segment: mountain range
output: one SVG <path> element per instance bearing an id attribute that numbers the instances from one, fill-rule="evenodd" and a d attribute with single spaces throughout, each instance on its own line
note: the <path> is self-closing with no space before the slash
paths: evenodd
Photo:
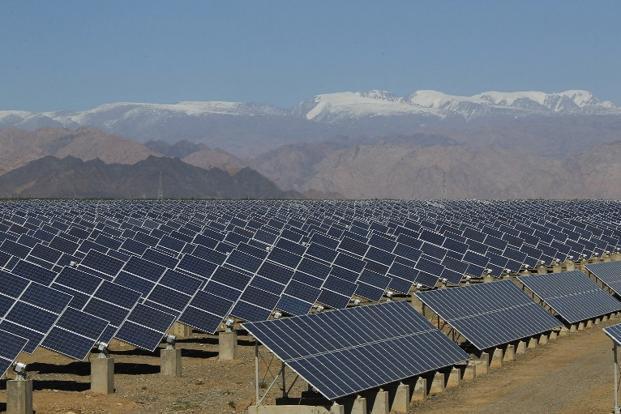
<path id="1" fill-rule="evenodd" d="M 166 157 L 181 160 L 170 172 L 171 176 L 189 164 L 202 170 L 218 169 L 233 177 L 246 168 L 260 174 L 284 191 L 321 197 L 374 198 L 621 198 L 621 108 L 608 101 L 599 100 L 588 91 L 572 90 L 557 93 L 529 92 L 486 92 L 471 96 L 454 96 L 435 91 L 419 91 L 400 97 L 381 91 L 320 94 L 292 108 L 282 109 L 267 105 L 215 101 L 169 104 L 115 103 L 80 112 L 48 112 L 0 111 L 0 174 L 17 169 L 45 156 L 60 158 L 71 156 L 86 161 L 100 159 L 104 164 L 132 166 L 152 157 Z"/>
<path id="2" fill-rule="evenodd" d="M 455 96 L 436 91 L 423 90 L 405 96 L 397 96 L 385 91 L 322 93 L 293 107 L 284 109 L 268 105 L 237 102 L 209 101 L 188 101 L 171 104 L 139 103 L 122 102 L 105 104 L 85 111 L 34 112 L 10 110 L 0 111 L 0 128 L 9 127 L 31 130 L 42 128 L 69 128 L 90 127 L 143 142 L 157 140 L 172 144 L 184 140 L 205 144 L 245 157 L 268 151 L 283 145 L 331 140 L 344 136 L 352 138 L 403 135 L 419 132 L 432 133 L 452 132 L 468 143 L 489 141 L 491 135 L 495 137 L 494 142 L 502 146 L 511 146 L 532 134 L 525 125 L 546 124 L 554 134 L 567 135 L 572 128 L 580 135 L 608 143 L 606 135 L 599 140 L 599 129 L 618 128 L 621 121 L 621 109 L 610 101 L 600 100 L 587 91 L 577 90 L 549 93 L 536 91 L 514 92 L 485 92 L 471 96 Z M 559 145 L 538 146 L 539 140 L 535 140 L 536 149 L 542 151 L 559 150 Z M 521 125 L 514 133 L 502 130 L 512 128 L 517 124 Z M 581 146 L 575 143 L 568 143 L 571 148 Z M 593 123 L 599 124 L 596 133 Z"/>
<path id="3" fill-rule="evenodd" d="M 170 198 L 214 198 L 218 199 L 269 198 L 300 198 L 302 194 L 282 191 L 268 179 L 250 168 L 243 168 L 234 174 L 215 168 L 207 170 L 195 167 L 173 158 L 151 156 L 132 165 L 122 164 L 107 164 L 98 159 L 86 161 L 70 156 L 61 159 L 51 156 L 46 156 L 0 176 L 0 197 L 5 198 L 17 197 L 22 198 L 143 198 L 154 199 L 158 197 L 161 189 L 164 196 Z"/>

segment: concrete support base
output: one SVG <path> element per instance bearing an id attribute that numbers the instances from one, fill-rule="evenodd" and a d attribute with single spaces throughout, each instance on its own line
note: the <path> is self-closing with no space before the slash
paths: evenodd
<path id="1" fill-rule="evenodd" d="M 272 405 L 250 406 L 248 408 L 248 414 L 345 414 L 345 408 L 343 405 L 335 404 L 329 410 L 320 406 L 296 405 Z"/>
<path id="2" fill-rule="evenodd" d="M 437 371 L 433 377 L 433 380 L 430 387 L 429 394 L 437 394 L 442 393 L 446 389 L 447 377 L 447 373 Z"/>
<path id="3" fill-rule="evenodd" d="M 498 368 L 502 367 L 503 363 L 504 350 L 501 348 L 495 348 L 491 357 L 490 366 L 490 368 Z"/>
<path id="4" fill-rule="evenodd" d="M 536 348 L 538 343 L 538 339 L 535 337 L 530 337 L 528 341 L 528 349 L 532 349 Z"/>
<path id="5" fill-rule="evenodd" d="M 568 336 L 569 334 L 569 329 L 563 326 L 560 331 L 559 334 L 559 336 Z"/>
<path id="6" fill-rule="evenodd" d="M 18 379 L 16 380 L 11 380 L 7 381 L 6 385 L 7 405 L 6 404 L 7 414 L 33 414 L 32 395 L 32 380 L 22 380 Z"/>
<path id="7" fill-rule="evenodd" d="M 583 322 L 579 322 L 578 327 L 578 331 L 581 331 L 585 329 L 585 323 Z"/>
<path id="8" fill-rule="evenodd" d="M 576 324 L 571 324 L 569 328 L 569 332 L 572 333 L 578 332 L 577 331 L 578 329 Z"/>
<path id="9" fill-rule="evenodd" d="M 390 409 L 389 404 L 389 393 L 381 389 L 377 393 L 370 414 L 389 414 Z"/>
<path id="10" fill-rule="evenodd" d="M 115 392 L 114 385 L 114 358 L 100 358 L 98 357 L 91 360 L 91 376 L 90 380 L 91 384 L 91 391 L 95 393 L 104 394 L 111 394 Z"/>
<path id="11" fill-rule="evenodd" d="M 547 267 L 543 265 L 537 267 L 537 274 L 541 275 L 542 274 L 547 274 Z"/>
<path id="12" fill-rule="evenodd" d="M 559 263 L 555 262 L 552 267 L 552 273 L 558 273 L 562 272 L 562 267 L 561 263 Z"/>
<path id="13" fill-rule="evenodd" d="M 178 322 L 175 322 L 171 328 L 170 330 L 170 334 L 175 336 L 178 339 L 188 338 L 192 336 L 192 329 L 189 327 Z"/>
<path id="14" fill-rule="evenodd" d="M 604 315 L 601 317 L 601 321 L 604 322 L 606 322 L 609 318 L 608 319 L 608 315 Z"/>
<path id="15" fill-rule="evenodd" d="M 230 332 L 219 332 L 219 361 L 226 361 L 235 360 L 237 356 L 237 334 L 234 330 Z"/>
<path id="16" fill-rule="evenodd" d="M 397 387 L 390 412 L 397 414 L 407 414 L 409 409 L 410 397 L 410 387 L 406 384 L 402 383 Z"/>
<path id="17" fill-rule="evenodd" d="M 601 323 L 601 318 L 597 317 L 599 318 L 595 318 L 593 323 L 596 325 L 600 325 Z"/>
<path id="18" fill-rule="evenodd" d="M 592 328 L 593 326 L 593 322 L 592 320 L 588 320 L 586 323 L 586 328 Z"/>
<path id="19" fill-rule="evenodd" d="M 527 343 L 526 341 L 522 340 L 518 342 L 515 351 L 516 356 L 518 355 L 522 355 L 526 353 Z"/>
<path id="20" fill-rule="evenodd" d="M 556 341 L 558 335 L 557 331 L 551 331 L 549 335 L 549 341 Z"/>
<path id="21" fill-rule="evenodd" d="M 169 376 L 182 377 L 182 368 L 181 349 L 162 349 L 160 352 L 160 371 L 162 375 Z"/>
<path id="22" fill-rule="evenodd" d="M 504 354 L 503 361 L 506 362 L 511 362 L 515 360 L 515 345 L 511 344 L 508 344 L 506 348 Z"/>
<path id="23" fill-rule="evenodd" d="M 454 388 L 459 386 L 461 381 L 462 373 L 461 369 L 454 367 L 450 372 L 447 379 L 446 388 Z"/>
<path id="24" fill-rule="evenodd" d="M 422 401 L 426 400 L 429 394 L 429 390 L 430 384 L 427 378 L 423 377 L 418 377 L 414 386 L 414 387 L 411 399 L 412 402 L 417 401 Z"/>
<path id="25" fill-rule="evenodd" d="M 366 398 L 359 396 L 353 401 L 353 402 L 351 410 L 351 414 L 366 414 L 368 413 L 367 402 Z"/>
<path id="26" fill-rule="evenodd" d="M 465 381 L 471 381 L 475 379 L 477 375 L 477 365 L 475 361 L 469 361 L 467 366 L 466 366 L 462 376 L 462 380 Z"/>
<path id="27" fill-rule="evenodd" d="M 548 342 L 548 334 L 544 333 L 539 336 L 538 345 L 546 345 Z"/>
<path id="28" fill-rule="evenodd" d="M 330 408 L 329 414 L 345 414 L 345 407 L 342 405 L 338 404 L 335 402 Z"/>
<path id="29" fill-rule="evenodd" d="M 565 262 L 565 266 L 564 267 L 566 271 L 574 271 L 576 267 L 574 262 L 570 260 L 566 260 Z"/>
<path id="30" fill-rule="evenodd" d="M 477 362 L 477 365 L 476 370 L 477 376 L 483 376 L 487 374 L 488 374 L 489 370 L 490 361 L 490 357 L 489 353 L 485 352 L 483 352 Z"/>

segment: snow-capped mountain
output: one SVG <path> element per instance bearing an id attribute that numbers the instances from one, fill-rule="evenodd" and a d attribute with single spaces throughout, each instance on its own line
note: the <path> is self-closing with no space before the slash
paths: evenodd
<path id="1" fill-rule="evenodd" d="M 345 135 L 351 139 L 409 134 L 421 128 L 449 126 L 460 128 L 470 127 L 480 119 L 485 123 L 493 117 L 495 124 L 504 123 L 530 116 L 536 116 L 546 120 L 537 122 L 568 124 L 570 120 L 580 116 L 621 115 L 621 109 L 611 102 L 599 100 L 587 91 L 575 90 L 553 93 L 535 91 L 515 92 L 485 92 L 471 96 L 458 96 L 436 91 L 420 90 L 406 96 L 397 96 L 385 91 L 374 90 L 367 92 L 344 92 L 320 94 L 287 110 L 268 105 L 238 102 L 214 101 L 187 101 L 169 104 L 119 102 L 106 104 L 82 111 L 70 112 L 33 112 L 12 110 L 0 111 L 0 127 L 12 127 L 29 130 L 53 127 L 77 128 L 90 127 L 140 141 L 159 140 L 170 142 L 186 140 L 202 143 L 245 156 L 286 144 L 322 141 Z"/>
<path id="2" fill-rule="evenodd" d="M 292 109 L 281 109 L 269 105 L 221 101 L 185 101 L 169 104 L 119 102 L 106 104 L 87 110 L 75 112 L 35 112 L 8 110 L 0 112 L 0 126 L 32 127 L 58 126 L 71 127 L 86 126 L 107 128 L 133 121 L 137 122 L 156 123 L 179 117 L 197 118 L 225 116 L 248 117 L 296 117 L 315 122 L 334 122 L 366 118 L 400 116 L 430 116 L 434 117 L 459 116 L 468 119 L 475 117 L 497 114 L 527 115 L 531 114 L 554 115 L 597 114 L 621 114 L 621 109 L 609 101 L 601 101 L 585 90 L 571 90 L 555 93 L 548 93 L 537 91 L 505 92 L 490 91 L 470 96 L 459 96 L 431 90 L 419 90 L 406 97 L 396 96 L 386 91 L 373 90 L 366 92 L 343 92 L 320 94 Z"/>
<path id="3" fill-rule="evenodd" d="M 609 101 L 600 101 L 587 91 L 581 90 L 571 90 L 555 93 L 548 93 L 537 91 L 507 92 L 490 91 L 471 96 L 457 96 L 431 90 L 419 90 L 407 97 L 398 97 L 383 91 L 373 91 L 365 93 L 346 92 L 317 95 L 311 103 L 306 103 L 303 107 L 307 109 L 306 118 L 312 120 L 337 122 L 344 119 L 357 119 L 367 117 L 411 115 L 424 115 L 440 117 L 458 116 L 468 119 L 481 116 L 507 114 L 516 116 L 534 114 L 551 115 L 600 114 L 621 113 L 621 109 Z"/>
<path id="4" fill-rule="evenodd" d="M 104 104 L 88 110 L 76 112 L 43 112 L 39 113 L 23 111 L 0 111 L 0 125 L 20 127 L 21 126 L 55 126 L 72 127 L 87 126 L 105 128 L 113 128 L 116 124 L 134 120 L 138 121 L 155 122 L 176 117 L 200 117 L 214 115 L 249 116 L 285 116 L 289 112 L 267 105 L 247 103 L 220 101 L 183 101 L 172 104 L 138 103 L 124 102 Z"/>

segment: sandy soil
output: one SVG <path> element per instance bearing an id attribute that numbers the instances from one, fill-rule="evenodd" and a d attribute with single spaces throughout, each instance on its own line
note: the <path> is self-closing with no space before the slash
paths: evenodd
<path id="1" fill-rule="evenodd" d="M 613 404 L 612 343 L 600 328 L 619 322 L 617 320 L 565 337 L 559 337 L 556 341 L 529 351 L 516 361 L 505 364 L 502 368 L 490 371 L 489 375 L 482 377 L 423 402 L 411 411 L 420 414 L 463 413 L 477 413 L 484 414 L 501 413 L 505 414 L 542 413 L 582 414 L 589 413 L 611 413 Z"/>
<path id="2" fill-rule="evenodd" d="M 39 350 L 29 358 L 20 359 L 29 363 L 30 376 L 34 379 L 34 407 L 37 414 L 56 413 L 76 414 L 99 413 L 229 413 L 244 412 L 254 399 L 254 345 L 243 338 L 239 350 L 239 360 L 231 362 L 219 362 L 217 356 L 217 340 L 209 336 L 199 336 L 178 344 L 183 350 L 184 375 L 180 379 L 159 376 L 159 357 L 157 352 L 152 354 L 134 350 L 124 344 L 112 344 L 112 355 L 115 359 L 117 393 L 110 396 L 94 395 L 89 390 L 89 362 L 73 362 L 47 351 Z M 531 350 L 517 361 L 510 363 L 486 376 L 434 397 L 415 406 L 411 412 L 430 414 L 449 413 L 609 413 L 612 407 L 612 386 L 611 343 L 599 326 Z M 5 383 L 1 382 L 0 402 L 5 401 Z M 295 383 L 294 391 L 298 393 L 305 384 Z M 269 369 L 274 373 L 279 369 L 275 360 Z"/>

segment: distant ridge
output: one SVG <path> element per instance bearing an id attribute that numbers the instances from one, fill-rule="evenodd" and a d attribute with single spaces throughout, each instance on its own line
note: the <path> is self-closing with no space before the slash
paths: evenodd
<path id="1" fill-rule="evenodd" d="M 0 197 L 5 198 L 157 198 L 160 178 L 165 198 L 241 199 L 245 198 L 272 199 L 302 197 L 299 193 L 282 191 L 271 181 L 251 168 L 243 168 L 233 175 L 215 167 L 208 170 L 187 164 L 177 159 L 151 156 L 133 165 L 107 164 L 100 160 L 83 161 L 70 156 L 61 159 L 51 156 L 46 156 L 0 176 Z"/>
<path id="2" fill-rule="evenodd" d="M 109 103 L 81 111 L 58 111 L 42 112 L 7 110 L 0 109 L 0 128 L 17 128 L 31 130 L 42 128 L 95 128 L 141 142 L 162 141 L 171 144 L 185 140 L 228 152 L 239 158 L 248 158 L 284 145 L 319 142 L 341 136 L 353 138 L 380 136 L 409 135 L 418 132 L 445 134 L 446 130 L 467 132 L 466 141 L 501 140 L 504 146 L 512 145 L 525 135 L 520 132 L 529 125 L 540 142 L 554 130 L 561 136 L 570 135 L 578 123 L 577 134 L 600 143 L 608 141 L 605 136 L 601 140 L 597 138 L 621 123 L 621 108 L 610 101 L 602 100 L 585 90 L 569 90 L 558 92 L 526 91 L 508 92 L 490 91 L 468 96 L 459 96 L 431 90 L 420 90 L 404 96 L 398 96 L 386 91 L 373 90 L 364 92 L 340 92 L 317 94 L 290 108 L 278 108 L 274 106 L 239 102 L 207 101 L 184 101 L 176 103 L 153 103 L 125 102 Z M 189 146 L 168 148 L 156 144 L 157 151 L 188 152 Z M 546 151 L 545 145 L 539 145 L 536 151 Z M 518 133 L 504 132 L 517 129 Z"/>

